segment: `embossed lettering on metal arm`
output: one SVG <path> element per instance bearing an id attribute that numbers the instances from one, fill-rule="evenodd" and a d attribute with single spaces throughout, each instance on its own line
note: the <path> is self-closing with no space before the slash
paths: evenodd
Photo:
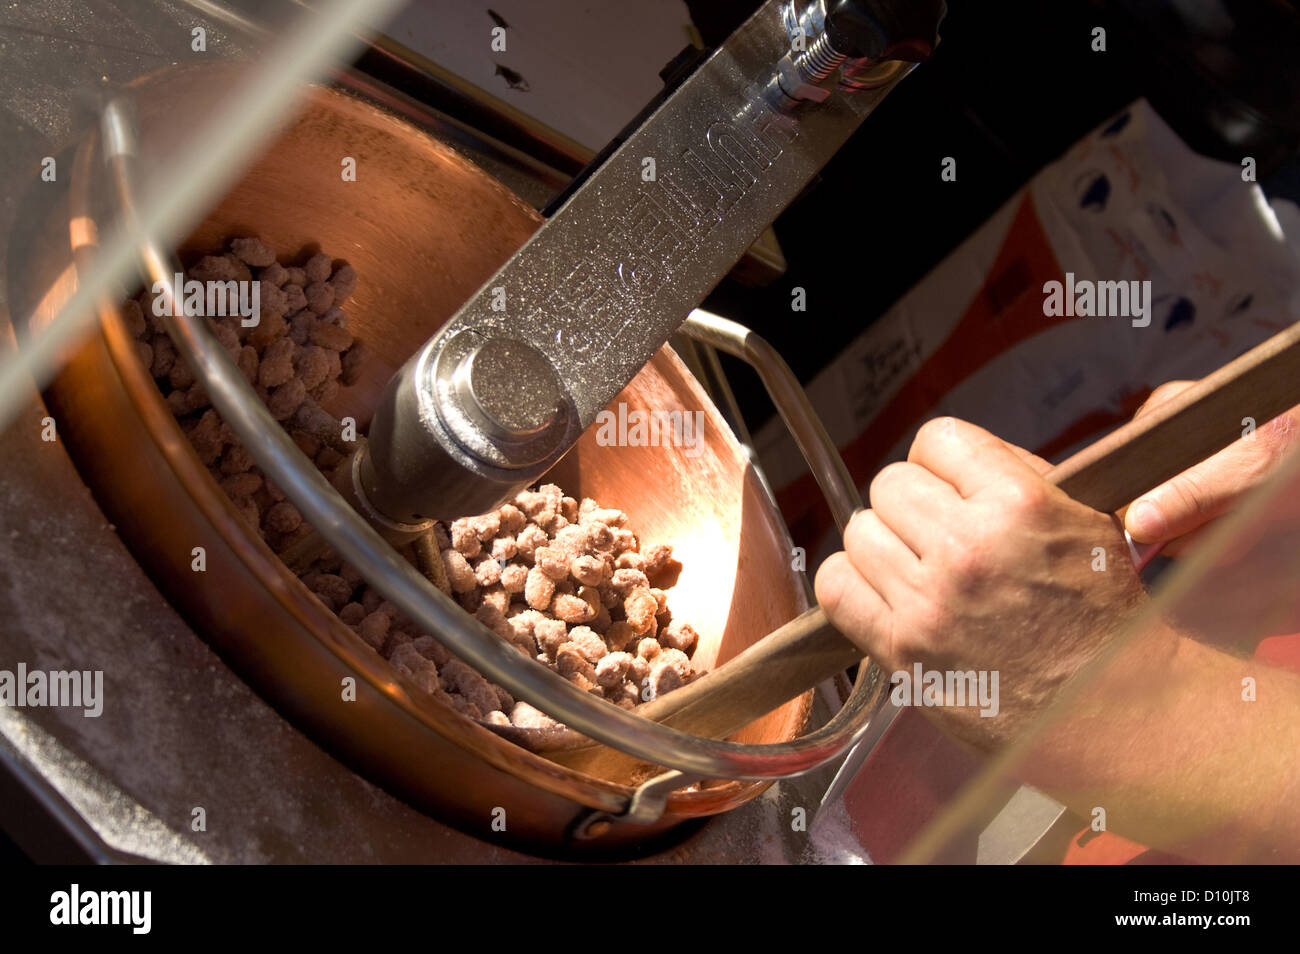
<path id="1" fill-rule="evenodd" d="M 781 62 L 791 63 L 791 5 L 769 0 L 667 100 L 393 378 L 370 427 L 368 454 L 358 470 L 359 491 L 377 510 L 402 523 L 484 512 L 536 478 L 556 462 L 715 285 L 911 67 L 885 70 L 881 84 L 797 104 L 783 91 Z M 509 349 L 508 359 L 480 360 L 487 347 Z"/>

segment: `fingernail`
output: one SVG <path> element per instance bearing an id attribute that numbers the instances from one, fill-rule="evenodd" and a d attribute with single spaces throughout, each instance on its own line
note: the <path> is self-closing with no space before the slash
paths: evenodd
<path id="1" fill-rule="evenodd" d="M 1126 522 L 1131 533 L 1145 543 L 1164 539 L 1167 528 L 1166 520 L 1158 507 L 1148 499 L 1142 499 L 1137 502 L 1128 513 Z"/>

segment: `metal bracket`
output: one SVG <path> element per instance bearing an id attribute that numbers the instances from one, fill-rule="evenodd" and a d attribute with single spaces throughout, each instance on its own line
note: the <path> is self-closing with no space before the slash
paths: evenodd
<path id="1" fill-rule="evenodd" d="M 593 808 L 587 809 L 576 818 L 572 824 L 568 835 L 570 839 L 583 841 L 596 839 L 611 831 L 615 824 L 622 823 L 649 825 L 659 820 L 664 813 L 668 796 L 674 791 L 701 780 L 702 776 L 687 774 L 673 770 L 654 777 L 636 788 L 623 812 L 615 813 Z"/>

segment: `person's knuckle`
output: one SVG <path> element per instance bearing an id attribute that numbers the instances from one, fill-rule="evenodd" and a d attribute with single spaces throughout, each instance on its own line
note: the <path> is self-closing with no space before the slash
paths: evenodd
<path id="1" fill-rule="evenodd" d="M 855 557 L 866 555 L 869 551 L 872 536 L 871 528 L 875 518 L 871 511 L 860 511 L 846 526 L 843 537 L 844 549 Z"/>
<path id="2" fill-rule="evenodd" d="M 814 590 L 818 603 L 833 617 L 843 607 L 850 579 L 851 568 L 846 555 L 842 552 L 837 552 L 827 559 L 818 570 L 814 580 Z"/>
<path id="3" fill-rule="evenodd" d="M 1026 520 L 1034 518 L 1044 510 L 1048 502 L 1048 486 L 1039 481 L 1019 480 L 1008 480 L 999 489 L 997 496 L 1002 510 L 1011 520 Z"/>
<path id="4" fill-rule="evenodd" d="M 938 598 L 939 594 L 927 594 L 907 608 L 906 644 L 910 651 L 914 655 L 924 649 L 933 647 L 935 643 L 949 628 L 951 620 L 947 601 Z"/>
<path id="5" fill-rule="evenodd" d="M 988 549 L 982 535 L 964 541 L 951 547 L 946 554 L 945 575 L 935 583 L 935 589 L 950 600 L 965 596 L 980 589 L 989 574 Z"/>
<path id="6" fill-rule="evenodd" d="M 955 419 L 948 416 L 944 416 L 929 419 L 921 425 L 913 441 L 913 449 L 923 450 L 929 447 L 939 440 L 947 437 L 953 433 L 955 426 Z"/>
<path id="7" fill-rule="evenodd" d="M 931 437 L 943 437 L 950 436 L 954 431 L 958 423 L 957 419 L 948 415 L 942 415 L 927 420 L 919 430 Z"/>
<path id="8" fill-rule="evenodd" d="M 894 462 L 887 465 L 878 472 L 872 480 L 868 488 L 868 497 L 873 508 L 878 507 L 881 501 L 890 497 L 906 480 L 910 465 L 904 462 Z"/>

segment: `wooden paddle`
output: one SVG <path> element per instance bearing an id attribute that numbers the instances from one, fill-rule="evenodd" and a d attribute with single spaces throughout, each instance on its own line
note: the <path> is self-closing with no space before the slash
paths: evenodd
<path id="1" fill-rule="evenodd" d="M 1112 512 L 1241 438 L 1249 418 L 1260 425 L 1300 402 L 1300 327 L 1298 323 L 1229 363 L 1139 419 L 1133 420 L 1056 466 L 1045 477 L 1076 500 L 1103 512 Z M 717 738 L 728 735 L 861 659 L 861 651 L 833 629 L 819 606 L 794 619 L 711 672 L 677 690 L 637 709 L 642 716 L 687 732 Z M 548 755 L 551 759 L 595 776 L 614 777 L 640 761 L 606 746 L 594 745 Z"/>

